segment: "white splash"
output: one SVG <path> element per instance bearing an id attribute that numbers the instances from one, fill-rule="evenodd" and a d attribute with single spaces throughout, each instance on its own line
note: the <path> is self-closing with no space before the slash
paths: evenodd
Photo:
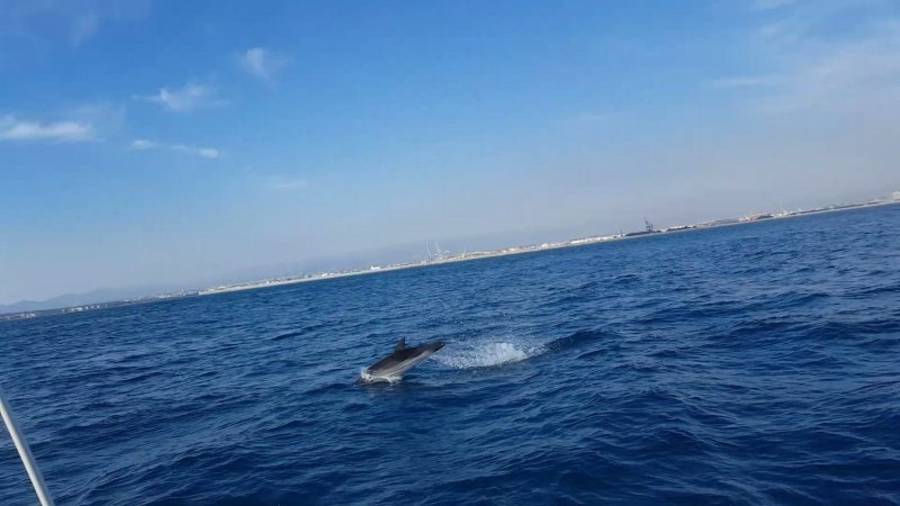
<path id="1" fill-rule="evenodd" d="M 368 372 L 366 368 L 360 369 L 360 379 L 365 383 L 373 383 L 386 382 L 392 384 L 398 383 L 402 380 L 402 376 L 385 376 L 373 375 Z"/>
<path id="2" fill-rule="evenodd" d="M 433 359 L 444 366 L 459 369 L 490 367 L 519 362 L 544 352 L 545 348 L 540 345 L 533 345 L 520 343 L 502 342 L 489 342 L 471 345 L 467 348 L 461 348 L 462 343 L 449 345 L 440 353 L 433 355 Z"/>

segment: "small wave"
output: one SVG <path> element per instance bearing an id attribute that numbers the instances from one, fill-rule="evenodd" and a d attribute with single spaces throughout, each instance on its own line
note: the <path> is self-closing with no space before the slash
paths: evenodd
<path id="1" fill-rule="evenodd" d="M 304 333 L 301 331 L 295 331 L 293 332 L 283 333 L 275 336 L 271 339 L 274 341 L 285 339 L 302 335 Z"/>
<path id="2" fill-rule="evenodd" d="M 610 286 L 631 286 L 640 282 L 641 281 L 641 277 L 635 274 L 629 274 L 623 274 L 616 276 L 609 281 Z"/>
<path id="3" fill-rule="evenodd" d="M 562 351 L 568 349 L 581 347 L 603 338 L 610 336 L 611 334 L 605 331 L 598 329 L 592 330 L 580 330 L 570 335 L 552 340 L 543 347 L 553 351 Z"/>
<path id="4" fill-rule="evenodd" d="M 455 349 L 449 353 L 436 354 L 432 357 L 438 362 L 450 368 L 461 369 L 491 367 L 520 362 L 545 352 L 546 348 L 541 345 L 532 345 L 520 343 L 502 342 L 489 342 L 475 345 L 468 349 Z"/>

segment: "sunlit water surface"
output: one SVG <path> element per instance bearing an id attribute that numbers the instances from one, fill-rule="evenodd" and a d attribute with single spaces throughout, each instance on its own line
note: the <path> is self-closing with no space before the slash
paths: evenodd
<path id="1" fill-rule="evenodd" d="M 900 205 L 640 239 L 548 252 L 0 324 L 0 377 L 59 505 L 300 504 L 817 504 L 900 504 Z M 389 352 L 401 335 L 411 343 L 442 338 L 448 345 L 397 384 L 359 385 L 359 370 Z M 32 492 L 8 438 L 0 439 L 0 505 L 34 504 Z"/>

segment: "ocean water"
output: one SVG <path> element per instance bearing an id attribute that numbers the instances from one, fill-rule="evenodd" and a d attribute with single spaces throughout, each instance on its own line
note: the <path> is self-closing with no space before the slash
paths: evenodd
<path id="1" fill-rule="evenodd" d="M 452 504 L 900 504 L 900 206 L 892 206 L 646 238 L 562 250 L 0 324 L 0 377 L 59 505 Z M 448 345 L 396 385 L 358 385 L 359 370 L 387 354 L 401 335 L 411 343 L 442 338 Z M 34 497 L 11 443 L 0 437 L 0 505 L 34 504 Z"/>

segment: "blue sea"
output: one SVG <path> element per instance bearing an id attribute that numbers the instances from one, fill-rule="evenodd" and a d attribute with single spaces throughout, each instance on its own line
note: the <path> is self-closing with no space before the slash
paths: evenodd
<path id="1" fill-rule="evenodd" d="M 818 215 L 205 297 L 199 297 L 0 324 L 0 379 L 59 505 L 265 505 L 796 504 L 900 504 L 900 205 Z M 388 353 L 401 336 L 411 344 L 441 338 L 448 345 L 396 384 L 359 385 L 360 370 Z M 7 436 L 0 439 L 0 505 L 34 505 L 34 494 Z"/>

